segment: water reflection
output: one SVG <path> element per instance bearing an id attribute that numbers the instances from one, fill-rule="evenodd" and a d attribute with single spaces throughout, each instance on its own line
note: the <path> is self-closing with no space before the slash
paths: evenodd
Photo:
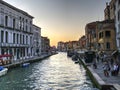
<path id="1" fill-rule="evenodd" d="M 12 70 L 5 76 L 1 78 L 0 86 L 1 87 L 3 88 L 1 90 L 36 90 L 98 90 L 94 88 L 93 89 L 93 84 L 91 82 L 89 78 L 86 74 L 86 72 L 83 67 L 79 65 L 74 63 L 71 59 L 71 58 L 66 57 L 66 53 L 59 53 L 59 54 L 52 56 L 49 58 L 40 62 L 34 63 L 29 66 L 31 67 L 25 68 L 17 68 L 13 70 Z"/>

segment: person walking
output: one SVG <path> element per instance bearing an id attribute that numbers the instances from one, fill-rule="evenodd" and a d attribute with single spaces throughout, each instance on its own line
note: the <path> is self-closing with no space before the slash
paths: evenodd
<path id="1" fill-rule="evenodd" d="M 110 68 L 108 62 L 106 61 L 105 60 L 103 68 L 104 74 L 107 78 L 109 75 L 108 71 L 109 71 Z"/>

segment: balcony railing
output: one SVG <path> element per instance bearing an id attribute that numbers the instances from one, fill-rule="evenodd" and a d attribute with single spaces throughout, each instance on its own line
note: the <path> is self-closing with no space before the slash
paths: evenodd
<path id="1" fill-rule="evenodd" d="M 32 45 L 26 44 L 21 44 L 9 43 L 0 43 L 0 47 L 32 47 Z"/>

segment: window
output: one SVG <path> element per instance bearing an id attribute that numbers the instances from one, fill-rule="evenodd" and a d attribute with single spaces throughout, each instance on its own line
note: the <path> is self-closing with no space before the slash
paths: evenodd
<path id="1" fill-rule="evenodd" d="M 6 32 L 6 43 L 8 43 L 8 32 Z"/>
<path id="2" fill-rule="evenodd" d="M 110 49 L 110 43 L 108 41 L 106 44 L 106 49 Z"/>
<path id="3" fill-rule="evenodd" d="M 101 33 L 99 33 L 99 38 L 101 38 Z"/>
<path id="4" fill-rule="evenodd" d="M 26 24 L 26 32 L 28 28 Z"/>
<path id="5" fill-rule="evenodd" d="M 20 45 L 22 42 L 22 35 L 20 35 Z"/>
<path id="6" fill-rule="evenodd" d="M 15 43 L 15 32 L 13 35 L 13 43 Z"/>
<path id="7" fill-rule="evenodd" d="M 5 26 L 8 26 L 8 16 L 5 16 Z"/>
<path id="8" fill-rule="evenodd" d="M 110 31 L 105 31 L 105 35 L 106 37 L 110 37 L 111 35 Z"/>
<path id="9" fill-rule="evenodd" d="M 32 44 L 32 37 L 30 37 L 30 44 Z"/>
<path id="10" fill-rule="evenodd" d="M 120 24 L 118 24 L 118 32 L 120 32 Z"/>
<path id="11" fill-rule="evenodd" d="M 118 12 L 118 22 L 120 19 L 120 9 Z"/>
<path id="12" fill-rule="evenodd" d="M 15 28 L 15 19 L 13 19 L 13 28 Z"/>
<path id="13" fill-rule="evenodd" d="M 120 48 L 120 38 L 118 38 L 118 45 L 119 43 L 118 47 Z"/>
<path id="14" fill-rule="evenodd" d="M 5 50 L 3 49 L 1 49 L 1 54 L 4 54 L 5 52 Z"/>
<path id="15" fill-rule="evenodd" d="M 28 44 L 28 36 L 26 36 L 26 44 Z"/>
<path id="16" fill-rule="evenodd" d="M 19 41 L 19 34 L 17 34 L 17 45 Z"/>
<path id="17" fill-rule="evenodd" d="M 101 32 L 101 36 L 103 39 L 104 34 L 103 36 L 103 32 Z"/>
<path id="18" fill-rule="evenodd" d="M 24 34 L 23 36 L 23 45 L 24 43 Z"/>
<path id="19" fill-rule="evenodd" d="M 4 41 L 4 31 L 1 31 L 1 43 L 5 42 Z"/>
<path id="20" fill-rule="evenodd" d="M 99 38 L 103 38 L 103 32 L 100 32 L 99 34 Z"/>
<path id="21" fill-rule="evenodd" d="M 19 19 L 19 25 L 21 31 L 22 27 L 21 16 Z"/>

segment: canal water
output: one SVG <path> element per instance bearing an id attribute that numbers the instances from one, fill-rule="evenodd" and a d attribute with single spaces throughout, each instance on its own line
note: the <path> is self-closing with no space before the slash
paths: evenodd
<path id="1" fill-rule="evenodd" d="M 54 55 L 46 59 L 35 63 L 31 63 L 29 67 L 25 68 L 20 67 L 10 70 L 9 71 L 6 76 L 0 77 L 0 90 L 99 90 L 95 88 L 90 79 L 87 75 L 85 70 L 82 65 L 76 64 L 70 59 L 72 58 L 67 57 L 67 54 L 65 53 L 60 53 L 55 55 Z"/>

